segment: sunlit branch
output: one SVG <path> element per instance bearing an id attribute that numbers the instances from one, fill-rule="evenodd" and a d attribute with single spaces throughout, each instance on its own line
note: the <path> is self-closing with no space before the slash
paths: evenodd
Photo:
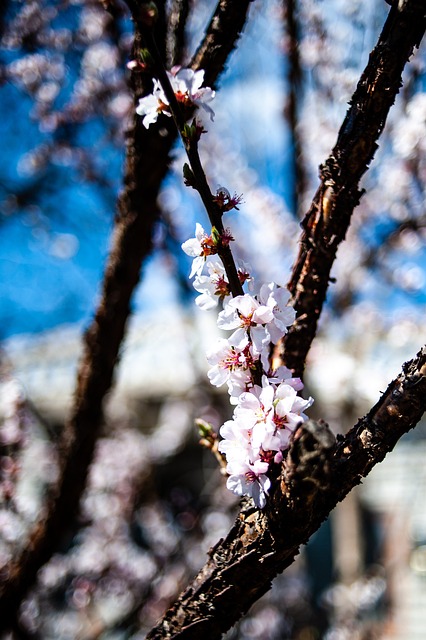
<path id="1" fill-rule="evenodd" d="M 343 241 L 350 223 L 352 213 L 362 195 L 358 183 L 367 169 L 377 148 L 377 141 L 384 127 L 388 113 L 400 89 L 402 72 L 415 47 L 419 46 L 425 30 L 424 6 L 416 0 L 408 0 L 404 3 L 394 3 L 385 24 L 377 45 L 370 55 L 369 61 L 350 102 L 351 106 L 340 129 L 336 144 L 329 157 L 320 168 L 321 183 L 303 223 L 304 231 L 301 240 L 299 255 L 295 262 L 289 286 L 297 313 L 297 320 L 283 341 L 284 363 L 299 376 L 303 374 L 306 357 L 315 334 L 328 287 L 331 268 L 335 259 L 338 246 Z"/>
<path id="2" fill-rule="evenodd" d="M 144 39 L 153 58 L 155 72 L 167 98 L 171 113 L 187 154 L 193 177 L 193 187 L 198 191 L 209 218 L 211 224 L 218 232 L 221 237 L 224 232 L 221 210 L 216 203 L 207 181 L 201 162 L 198 150 L 198 143 L 195 136 L 185 135 L 185 129 L 186 119 L 179 105 L 157 48 L 152 28 L 141 24 L 141 29 Z M 222 260 L 227 276 L 231 292 L 235 297 L 244 293 L 230 248 L 219 241 L 218 246 L 218 255 Z"/>
<path id="3" fill-rule="evenodd" d="M 173 0 L 170 10 L 169 23 L 167 35 L 166 49 L 167 55 L 167 60 L 169 68 L 182 63 L 186 42 L 185 33 L 190 4 L 189 0 Z"/>

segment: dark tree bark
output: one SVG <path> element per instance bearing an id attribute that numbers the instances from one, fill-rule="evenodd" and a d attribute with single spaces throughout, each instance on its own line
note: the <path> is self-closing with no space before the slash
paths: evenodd
<path id="1" fill-rule="evenodd" d="M 185 31 L 189 10 L 189 0 L 173 0 L 170 11 L 169 25 L 167 41 L 167 59 L 168 67 L 171 68 L 175 65 L 182 64 L 185 51 L 186 42 Z"/>
<path id="2" fill-rule="evenodd" d="M 241 33 L 244 27 L 249 6 L 255 0 L 220 0 L 213 15 L 203 40 L 193 58 L 190 65 L 192 69 L 205 69 L 204 83 L 206 86 L 215 87 L 220 74 L 223 70 L 230 54 L 236 46 L 237 38 Z"/>
<path id="3" fill-rule="evenodd" d="M 359 186 L 359 181 L 368 168 L 377 148 L 377 141 L 384 127 L 388 113 L 402 84 L 402 72 L 407 61 L 423 37 L 425 29 L 424 5 L 416 0 L 408 0 L 403 3 L 394 2 L 377 44 L 370 56 L 368 63 L 350 103 L 350 107 L 340 130 L 336 144 L 329 157 L 320 168 L 321 183 L 303 222 L 304 232 L 301 239 L 299 255 L 294 266 L 289 285 L 297 315 L 296 321 L 283 341 L 283 357 L 285 364 L 299 376 L 303 375 L 306 357 L 316 333 L 317 323 L 326 297 L 331 269 L 339 245 L 345 237 L 353 211 L 362 196 Z"/>

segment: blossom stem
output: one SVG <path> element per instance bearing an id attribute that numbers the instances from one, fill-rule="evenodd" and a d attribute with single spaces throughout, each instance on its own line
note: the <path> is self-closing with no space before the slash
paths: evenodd
<path id="1" fill-rule="evenodd" d="M 225 232 L 222 220 L 222 212 L 216 203 L 207 181 L 201 162 L 198 150 L 198 143 L 194 136 L 190 137 L 183 135 L 186 122 L 184 115 L 175 95 L 158 49 L 151 26 L 141 24 L 140 27 L 145 43 L 153 58 L 155 72 L 169 104 L 170 111 L 182 140 L 194 178 L 194 188 L 198 191 L 208 215 L 211 225 L 216 228 L 220 236 Z M 218 254 L 222 261 L 228 278 L 230 290 L 234 297 L 245 294 L 239 278 L 238 273 L 230 247 L 220 243 L 218 247 Z"/>

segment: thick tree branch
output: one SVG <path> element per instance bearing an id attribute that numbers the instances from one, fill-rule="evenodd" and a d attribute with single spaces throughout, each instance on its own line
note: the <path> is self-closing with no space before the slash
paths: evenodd
<path id="1" fill-rule="evenodd" d="M 213 640 L 218 638 L 248 611 L 249 607 L 270 588 L 272 579 L 292 563 L 300 548 L 318 528 L 338 502 L 344 498 L 395 445 L 399 438 L 417 424 L 426 409 L 426 346 L 415 359 L 404 365 L 402 372 L 390 385 L 379 401 L 364 418 L 359 421 L 345 437 L 339 437 L 337 443 L 325 423 L 304 422 L 295 432 L 286 462 L 265 510 L 258 511 L 246 503 L 227 537 L 209 551 L 210 558 L 193 582 L 147 637 L 151 640 L 169 639 L 194 640 L 204 637 Z"/>
<path id="2" fill-rule="evenodd" d="M 296 0 L 288 0 L 284 4 L 284 14 L 283 19 L 287 36 L 288 60 L 288 69 L 287 73 L 288 83 L 288 93 L 285 111 L 289 126 L 292 148 L 293 186 L 293 197 L 292 208 L 296 217 L 301 214 L 301 199 L 306 189 L 306 178 L 304 166 L 302 143 L 298 129 L 301 97 L 302 89 L 301 85 L 302 73 L 299 49 L 300 40 L 299 31 L 299 26 L 297 16 L 297 4 Z"/>
<path id="3" fill-rule="evenodd" d="M 191 69 L 205 69 L 204 84 L 211 87 L 215 87 L 219 76 L 223 70 L 230 54 L 236 46 L 237 41 L 244 27 L 249 6 L 253 0 L 220 0 L 213 15 L 203 40 L 193 58 L 190 65 Z"/>
<path id="4" fill-rule="evenodd" d="M 387 116 L 401 85 L 401 76 L 405 64 L 423 37 L 426 21 L 423 3 L 416 0 L 406 0 L 406 2 L 394 2 L 379 39 L 350 103 L 350 107 L 340 130 L 336 144 L 329 157 L 320 169 L 321 183 L 315 195 L 311 206 L 303 222 L 304 229 L 299 254 L 294 266 L 289 286 L 297 313 L 297 320 L 283 341 L 284 363 L 299 376 L 303 374 L 306 357 L 316 333 L 317 324 L 326 296 L 331 270 L 339 244 L 343 241 L 350 223 L 352 213 L 360 199 L 359 181 L 369 165 L 377 148 L 377 141 L 384 127 Z"/>
<path id="5" fill-rule="evenodd" d="M 38 570 L 50 557 L 57 547 L 63 534 L 74 520 L 103 417 L 102 402 L 112 383 L 113 375 L 130 310 L 131 296 L 139 280 L 142 261 L 152 250 L 152 229 L 160 214 L 156 201 L 162 181 L 168 169 L 170 151 L 177 134 L 170 119 L 164 118 L 160 128 L 168 134 L 159 136 L 159 127 L 144 129 L 141 118 L 134 115 L 127 140 L 124 189 L 119 199 L 111 252 L 106 266 L 101 299 L 93 322 L 85 337 L 84 353 L 80 363 L 73 412 L 64 429 L 59 443 L 60 465 L 60 480 L 53 493 L 47 496 L 45 510 L 32 532 L 24 552 L 0 569 L 0 631 L 8 629 L 14 619 L 21 600 L 34 581 Z M 216 81 L 224 66 L 227 57 L 213 55 L 214 64 L 211 70 L 208 61 L 208 48 L 205 48 L 205 57 L 201 59 L 210 78 Z M 246 14 L 243 10 L 233 30 L 227 23 L 228 56 L 240 34 Z M 142 77 L 134 75 L 135 102 L 142 92 Z M 137 12 L 142 3 L 134 1 L 128 3 L 132 11 Z M 141 45 L 140 36 L 136 32 L 135 55 Z M 221 14 L 221 20 L 226 18 L 226 13 Z M 164 21 L 160 15 L 160 28 Z M 194 62 L 194 69 L 201 68 Z"/>
<path id="6" fill-rule="evenodd" d="M 173 0 L 170 10 L 168 33 L 166 46 L 167 50 L 167 60 L 169 68 L 182 63 L 182 59 L 185 51 L 186 40 L 185 35 L 185 31 L 189 10 L 189 0 Z"/>

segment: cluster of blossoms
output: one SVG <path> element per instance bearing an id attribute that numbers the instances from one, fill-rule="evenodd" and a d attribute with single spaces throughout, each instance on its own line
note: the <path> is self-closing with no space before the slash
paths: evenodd
<path id="1" fill-rule="evenodd" d="M 262 284 L 256 293 L 253 281 L 246 266 L 242 265 L 237 271 L 241 283 L 249 282 L 250 292 L 232 298 L 226 274 L 222 264 L 214 257 L 218 252 L 218 246 L 229 243 L 232 238 L 227 230 L 220 237 L 214 229 L 210 237 L 197 222 L 195 237 L 183 243 L 182 248 L 193 260 L 190 278 L 195 277 L 193 286 L 200 294 L 196 299 L 197 305 L 204 309 L 214 308 L 221 300 L 224 308 L 218 315 L 218 327 L 232 332 L 228 338 L 219 338 L 214 349 L 207 353 L 207 359 L 211 367 L 207 375 L 214 386 L 227 384 L 231 402 L 235 407 L 233 418 L 225 423 L 220 429 L 221 440 L 217 448 L 226 457 L 228 477 L 227 487 L 237 495 L 250 495 L 258 508 L 264 507 L 271 483 L 267 474 L 271 464 L 279 464 L 283 458 L 283 451 L 288 448 L 290 436 L 298 424 L 306 419 L 304 412 L 313 402 L 312 397 L 305 401 L 297 392 L 304 388 L 300 378 L 293 378 L 290 370 L 282 365 L 273 371 L 270 362 L 271 348 L 284 336 L 295 318 L 295 311 L 289 304 L 289 291 L 273 283 Z"/>
<path id="2" fill-rule="evenodd" d="M 190 69 L 175 67 L 172 71 L 167 73 L 169 79 L 177 100 L 183 107 L 190 107 L 195 106 L 200 107 L 206 111 L 210 116 L 212 121 L 214 117 L 214 112 L 209 105 L 216 93 L 211 88 L 202 86 L 204 79 L 204 70 L 194 71 Z M 157 121 L 158 115 L 162 113 L 170 117 L 172 116 L 168 100 L 159 81 L 160 80 L 154 79 L 152 93 L 140 99 L 135 112 L 143 117 L 143 125 L 147 128 Z"/>
<path id="3" fill-rule="evenodd" d="M 196 304 L 203 309 L 212 309 L 222 301 L 223 309 L 218 316 L 218 327 L 232 332 L 227 339 L 219 339 L 216 347 L 206 355 L 211 367 L 207 375 L 214 386 L 227 384 L 231 402 L 235 407 L 233 419 L 226 422 L 220 429 L 221 440 L 217 450 L 226 457 L 228 475 L 227 487 L 237 495 L 250 495 L 258 508 L 264 507 L 271 483 L 267 474 L 270 466 L 281 462 L 291 434 L 299 423 L 307 419 L 303 412 L 312 404 L 312 399 L 304 400 L 297 392 L 304 388 L 301 379 L 292 377 L 291 370 L 281 366 L 274 371 L 270 363 L 271 349 L 286 333 L 295 318 L 295 311 L 289 304 L 289 292 L 274 283 L 263 284 L 257 292 L 247 266 L 241 264 L 236 272 L 241 285 L 248 281 L 251 292 L 232 297 L 229 283 L 223 264 L 214 257 L 233 240 L 230 231 L 213 228 L 209 236 L 197 222 L 194 238 L 183 243 L 182 248 L 193 260 L 190 277 L 197 292 Z M 167 73 L 177 101 L 184 107 L 200 106 L 213 118 L 214 114 L 209 105 L 215 92 L 201 86 L 204 80 L 204 70 L 195 72 L 189 69 L 176 69 Z M 143 117 L 143 125 L 147 128 L 156 121 L 160 112 L 171 117 L 171 108 L 159 80 L 154 80 L 153 93 L 140 100 L 136 112 Z M 221 214 L 238 207 L 241 198 L 221 186 L 213 199 Z M 193 135 L 197 141 L 204 129 L 194 120 L 191 130 L 187 124 L 182 136 Z M 190 166 L 184 165 L 185 185 L 197 188 L 195 177 Z"/>

